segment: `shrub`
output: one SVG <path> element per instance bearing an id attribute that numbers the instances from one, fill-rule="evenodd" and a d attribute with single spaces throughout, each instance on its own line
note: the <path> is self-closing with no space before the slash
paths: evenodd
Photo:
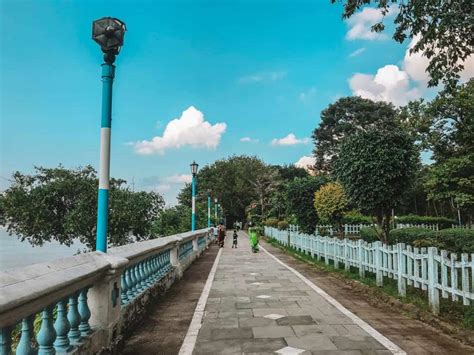
<path id="1" fill-rule="evenodd" d="M 266 219 L 264 223 L 267 226 L 276 228 L 277 227 L 279 222 L 277 218 L 271 217 L 267 219 Z"/>
<path id="2" fill-rule="evenodd" d="M 388 240 L 389 244 L 406 243 L 404 244 L 414 245 L 415 241 L 422 240 L 426 240 L 423 246 L 431 246 L 428 244 L 434 245 L 436 236 L 436 232 L 426 228 L 413 227 L 409 228 L 395 229 L 390 231 Z"/>
<path id="3" fill-rule="evenodd" d="M 373 222 L 371 217 L 363 215 L 359 211 L 355 210 L 351 211 L 350 211 L 343 214 L 342 221 L 343 224 L 372 224 Z"/>
<path id="4" fill-rule="evenodd" d="M 456 224 L 456 220 L 444 217 L 423 216 L 413 215 L 408 215 L 406 216 L 402 216 L 396 217 L 395 221 L 396 223 L 411 224 L 438 224 L 440 229 L 447 228 L 451 228 L 452 224 Z"/>
<path id="5" fill-rule="evenodd" d="M 444 249 L 452 252 L 459 253 L 474 253 L 474 230 L 450 228 L 451 229 L 446 229 L 440 230 L 437 234 L 436 242 L 439 249 Z"/>
<path id="6" fill-rule="evenodd" d="M 281 220 L 283 221 L 279 221 L 277 225 L 279 230 L 286 230 L 288 227 L 288 222 L 285 220 Z"/>
<path id="7" fill-rule="evenodd" d="M 375 241 L 379 241 L 380 239 L 379 235 L 382 233 L 380 227 L 376 226 L 377 227 L 369 226 L 368 227 L 364 227 L 360 229 L 360 238 L 367 242 L 371 243 Z"/>

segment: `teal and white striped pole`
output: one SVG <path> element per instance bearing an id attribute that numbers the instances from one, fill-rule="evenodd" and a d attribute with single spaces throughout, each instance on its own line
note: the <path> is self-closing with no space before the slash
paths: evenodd
<path id="1" fill-rule="evenodd" d="M 196 230 L 196 217 L 195 213 L 196 207 L 196 177 L 199 165 L 194 161 L 193 162 L 191 165 L 190 163 L 192 175 L 192 223 L 191 230 L 194 231 Z"/>
<path id="2" fill-rule="evenodd" d="M 109 186 L 110 174 L 110 152 L 111 130 L 112 91 L 113 81 L 115 73 L 115 66 L 110 63 L 102 63 L 102 80 L 103 84 L 102 95 L 102 108 L 101 131 L 100 157 L 99 178 L 98 204 L 97 223 L 96 251 L 107 252 L 108 219 Z"/>

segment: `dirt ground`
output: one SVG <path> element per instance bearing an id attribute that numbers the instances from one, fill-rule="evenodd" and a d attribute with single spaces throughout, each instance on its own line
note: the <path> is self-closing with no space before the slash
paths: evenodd
<path id="1" fill-rule="evenodd" d="M 317 269 L 304 261 L 298 260 L 281 250 L 263 241 L 262 245 L 270 252 L 284 262 L 298 271 L 337 300 L 345 307 L 368 323 L 382 334 L 394 342 L 409 354 L 474 354 L 474 348 L 462 344 L 458 341 L 425 323 L 411 318 L 401 310 L 397 310 L 388 304 L 379 302 L 369 302 L 365 299 L 370 296 L 361 294 L 359 290 L 355 290 L 351 285 L 338 278 Z"/>

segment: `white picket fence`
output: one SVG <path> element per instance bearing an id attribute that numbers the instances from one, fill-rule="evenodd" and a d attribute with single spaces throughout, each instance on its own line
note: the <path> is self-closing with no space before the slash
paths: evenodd
<path id="1" fill-rule="evenodd" d="M 422 248 L 415 248 L 401 243 L 396 245 L 385 245 L 380 242 L 368 243 L 360 239 L 356 241 L 299 233 L 296 227 L 292 227 L 287 230 L 281 230 L 271 227 L 265 227 L 265 235 L 277 241 L 284 246 L 290 246 L 320 260 L 324 259 L 327 265 L 331 259 L 336 269 L 342 263 L 347 271 L 351 266 L 359 269 L 359 276 L 364 277 L 366 272 L 373 272 L 376 276 L 376 285 L 382 286 L 384 277 L 396 279 L 398 283 L 398 292 L 401 296 L 405 297 L 407 284 L 427 291 L 429 303 L 434 314 L 439 314 L 439 297 L 450 298 L 454 301 L 462 300 L 464 305 L 474 304 L 474 254 L 462 254 L 459 261 L 457 255 L 444 250 L 438 251 L 436 247 Z"/>
<path id="2" fill-rule="evenodd" d="M 371 226 L 367 224 L 343 224 L 344 231 L 344 235 L 359 235 L 361 228 Z M 396 229 L 409 228 L 414 227 L 421 228 L 425 228 L 437 231 L 439 230 L 439 224 L 410 224 L 396 223 Z M 335 232 L 335 228 L 331 225 L 316 225 L 316 229 L 321 235 L 321 231 L 324 229 L 329 236 L 334 236 Z"/>

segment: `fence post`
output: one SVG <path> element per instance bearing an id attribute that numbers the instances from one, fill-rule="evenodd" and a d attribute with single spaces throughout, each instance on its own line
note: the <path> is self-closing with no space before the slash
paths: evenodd
<path id="1" fill-rule="evenodd" d="M 363 244 L 363 240 L 359 238 L 358 243 L 358 248 L 359 274 L 360 277 L 363 278 L 365 277 L 364 258 Z"/>
<path id="2" fill-rule="evenodd" d="M 380 287 L 384 286 L 383 285 L 383 281 L 382 262 L 382 250 L 381 250 L 383 246 L 381 242 L 380 241 L 376 241 L 375 243 L 374 241 L 375 247 L 375 257 L 374 257 L 376 273 L 376 285 Z"/>
<path id="3" fill-rule="evenodd" d="M 334 266 L 337 270 L 339 267 L 339 262 L 338 258 L 340 246 L 339 244 L 339 240 L 337 238 L 333 238 L 333 258 Z"/>
<path id="4" fill-rule="evenodd" d="M 328 238 L 330 237 L 324 237 L 324 252 L 325 264 L 328 265 L 329 265 L 328 252 Z"/>
<path id="5" fill-rule="evenodd" d="M 405 249 L 405 245 L 406 244 L 400 243 L 398 244 L 397 245 L 397 251 L 398 265 L 397 269 L 398 273 L 398 293 L 403 297 L 407 296 L 406 295 L 406 287 L 407 283 L 405 278 L 404 275 L 406 268 L 406 260 L 405 256 L 403 252 Z"/>
<path id="6" fill-rule="evenodd" d="M 435 315 L 439 314 L 439 291 L 436 285 L 438 282 L 438 268 L 436 262 L 435 257 L 438 253 L 437 248 L 433 247 L 429 247 L 428 250 L 428 294 L 429 302 L 432 311 Z"/>
<path id="7" fill-rule="evenodd" d="M 349 253 L 348 240 L 346 237 L 344 240 L 344 254 L 345 270 L 348 271 L 350 270 L 349 259 Z"/>

